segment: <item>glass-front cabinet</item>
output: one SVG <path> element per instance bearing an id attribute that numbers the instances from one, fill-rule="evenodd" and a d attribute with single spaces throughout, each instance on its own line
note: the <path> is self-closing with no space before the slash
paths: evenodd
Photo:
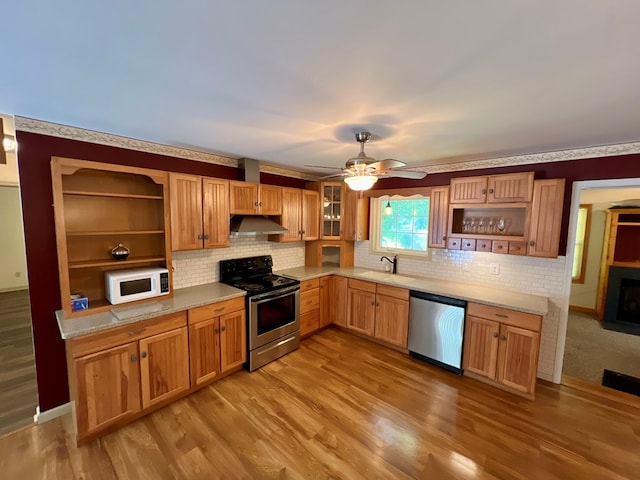
<path id="1" fill-rule="evenodd" d="M 343 198 L 342 194 L 343 182 L 326 182 L 322 184 L 321 197 L 323 215 L 322 220 L 322 238 L 327 239 L 340 239 L 341 235 L 342 219 L 342 208 Z"/>

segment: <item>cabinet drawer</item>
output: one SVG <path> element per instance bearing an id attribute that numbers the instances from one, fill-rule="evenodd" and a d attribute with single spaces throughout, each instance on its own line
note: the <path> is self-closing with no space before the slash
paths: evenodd
<path id="1" fill-rule="evenodd" d="M 245 296 L 236 298 L 191 309 L 188 312 L 188 323 L 191 324 L 195 323 L 228 313 L 245 309 Z"/>
<path id="2" fill-rule="evenodd" d="M 510 241 L 509 244 L 508 249 L 508 253 L 511 255 L 526 255 L 527 248 L 526 247 L 526 243 L 524 242 L 516 242 Z"/>
<path id="3" fill-rule="evenodd" d="M 317 310 L 310 311 L 300 315 L 300 335 L 303 336 L 316 330 L 320 328 L 320 323 L 319 310 L 315 309 Z"/>
<path id="4" fill-rule="evenodd" d="M 474 251 L 476 248 L 476 239 L 464 239 L 462 240 L 461 241 L 461 250 L 470 251 Z"/>
<path id="5" fill-rule="evenodd" d="M 319 287 L 314 289 L 305 291 L 300 294 L 300 314 L 303 314 L 319 308 Z"/>
<path id="6" fill-rule="evenodd" d="M 538 332 L 541 330 L 542 316 L 497 307 L 469 302 L 467 305 L 467 315 L 491 320 L 505 324 Z"/>
<path id="7" fill-rule="evenodd" d="M 459 238 L 451 237 L 447 237 L 446 242 L 446 249 L 453 250 L 459 250 L 461 247 L 461 239 Z"/>
<path id="8" fill-rule="evenodd" d="M 319 287 L 319 278 L 315 278 L 315 279 L 306 280 L 300 283 L 300 291 L 303 292 Z"/>
<path id="9" fill-rule="evenodd" d="M 352 288 L 373 293 L 377 292 L 376 291 L 376 284 L 373 282 L 359 280 L 350 278 L 348 281 L 348 288 Z"/>
<path id="10" fill-rule="evenodd" d="M 377 284 L 377 294 L 384 295 L 395 298 L 403 300 L 409 300 L 409 290 L 405 288 L 395 287 L 382 284 Z"/>
<path id="11" fill-rule="evenodd" d="M 475 250 L 477 251 L 484 252 L 491 252 L 492 250 L 492 242 L 489 240 L 477 240 L 476 242 L 476 246 Z"/>
<path id="12" fill-rule="evenodd" d="M 505 240 L 493 240 L 492 243 L 491 252 L 496 253 L 500 253 L 507 254 L 508 252 L 508 246 L 509 242 Z"/>
<path id="13" fill-rule="evenodd" d="M 161 317 L 145 320 L 114 328 L 104 332 L 73 338 L 68 341 L 74 358 L 110 348 L 153 335 L 174 329 L 182 327 L 186 325 L 186 311 L 183 311 Z"/>

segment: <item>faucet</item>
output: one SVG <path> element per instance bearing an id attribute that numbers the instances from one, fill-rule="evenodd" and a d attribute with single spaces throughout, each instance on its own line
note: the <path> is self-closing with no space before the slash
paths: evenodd
<path id="1" fill-rule="evenodd" d="M 382 256 L 380 260 L 381 262 L 386 259 L 386 260 L 392 264 L 392 273 L 395 274 L 397 273 L 397 255 L 394 255 L 393 260 L 392 260 L 386 256 Z"/>

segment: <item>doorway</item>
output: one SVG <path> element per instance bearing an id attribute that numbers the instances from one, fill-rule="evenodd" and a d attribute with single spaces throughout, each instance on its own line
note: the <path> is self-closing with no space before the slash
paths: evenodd
<path id="1" fill-rule="evenodd" d="M 0 328 L 0 436 L 5 434 L 32 423 L 38 402 L 36 376 L 26 263 L 26 256 L 17 164 L 17 155 L 14 148 L 5 151 L 4 161 L 0 163 L 0 217 L 2 221 L 0 232 Z M 2 122 L 4 134 L 15 138 L 12 116 L 0 114 Z"/>
<path id="2" fill-rule="evenodd" d="M 605 370 L 635 377 L 640 377 L 640 364 L 637 360 L 640 350 L 640 336 L 626 334 L 604 329 L 596 313 L 596 299 L 598 290 L 602 250 L 606 247 L 605 234 L 606 212 L 609 208 L 632 204 L 636 201 L 640 206 L 640 178 L 630 179 L 585 181 L 573 183 L 565 275 L 565 287 L 567 303 L 566 315 L 560 325 L 558 343 L 557 357 L 563 361 L 555 363 L 554 380 L 561 381 L 563 375 L 592 384 L 602 385 Z M 589 238 L 584 266 L 586 270 L 582 283 L 572 283 L 573 263 L 578 226 L 578 212 L 581 205 L 590 205 L 591 213 L 589 232 Z"/>

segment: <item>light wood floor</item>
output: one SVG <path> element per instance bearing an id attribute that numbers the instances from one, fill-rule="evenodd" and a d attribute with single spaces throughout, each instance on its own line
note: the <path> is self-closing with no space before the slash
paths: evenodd
<path id="1" fill-rule="evenodd" d="M 536 401 L 530 401 L 422 363 L 339 330 L 331 329 L 305 340 L 299 350 L 252 373 L 242 371 L 81 448 L 71 447 L 68 416 L 0 438 L 0 471 L 5 479 L 142 479 L 293 478 L 396 479 L 403 478 L 456 479 L 637 479 L 640 471 L 640 404 L 617 403 L 613 398 L 545 382 L 538 383 Z"/>
<path id="2" fill-rule="evenodd" d="M 31 321 L 28 289 L 19 291 L 0 293 L 0 434 L 6 433 L 33 422 L 33 418 L 37 402 L 37 390 L 35 364 L 32 339 Z"/>

